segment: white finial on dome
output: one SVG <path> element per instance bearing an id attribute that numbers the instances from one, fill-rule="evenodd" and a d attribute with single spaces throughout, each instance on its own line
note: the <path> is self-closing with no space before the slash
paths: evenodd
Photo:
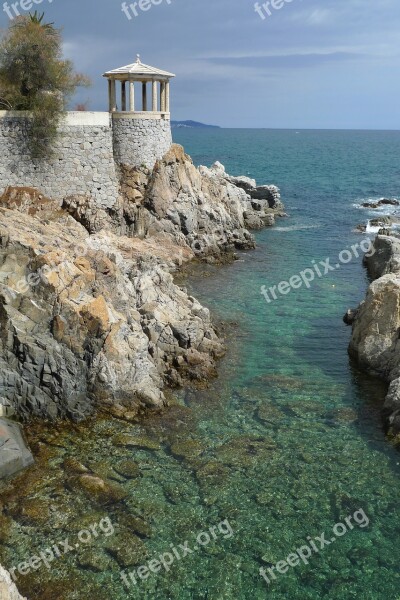
<path id="1" fill-rule="evenodd" d="M 140 54 L 137 54 L 137 58 L 136 62 L 139 64 L 141 64 Z"/>

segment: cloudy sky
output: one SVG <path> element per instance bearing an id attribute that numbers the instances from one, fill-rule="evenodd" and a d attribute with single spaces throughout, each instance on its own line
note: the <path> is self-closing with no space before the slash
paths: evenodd
<path id="1" fill-rule="evenodd" d="M 143 62 L 177 73 L 171 89 L 173 118 L 197 120 L 229 127 L 400 129 L 400 43 L 400 0 L 280 0 L 281 10 L 270 7 L 260 15 L 255 11 L 254 0 L 160 0 L 145 12 L 137 9 L 137 17 L 129 10 L 129 20 L 122 10 L 120 0 L 46 0 L 37 1 L 37 8 L 46 13 L 46 17 L 64 29 L 65 54 L 73 60 L 77 69 L 91 76 L 94 86 L 80 95 L 79 99 L 88 100 L 91 110 L 107 110 L 106 83 L 101 76 L 104 71 L 133 62 L 139 52 Z M 6 27 L 10 19 L 1 10 L 1 26 Z"/>

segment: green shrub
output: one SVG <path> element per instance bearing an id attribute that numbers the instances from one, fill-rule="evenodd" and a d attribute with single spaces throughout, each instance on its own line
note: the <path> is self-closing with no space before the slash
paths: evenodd
<path id="1" fill-rule="evenodd" d="M 61 30 L 55 28 L 53 23 L 43 23 L 44 15 L 40 15 L 36 14 L 20 17 L 11 24 L 0 42 L 0 102 L 2 108 L 31 112 L 31 118 L 28 128 L 28 145 L 32 158 L 41 159 L 51 155 L 58 128 L 66 103 L 80 85 L 89 85 L 89 81 L 85 76 L 75 73 L 72 62 L 63 59 Z"/>

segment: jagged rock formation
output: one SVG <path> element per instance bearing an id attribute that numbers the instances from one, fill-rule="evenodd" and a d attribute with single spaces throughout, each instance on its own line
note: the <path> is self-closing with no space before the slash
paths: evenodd
<path id="1" fill-rule="evenodd" d="M 27 600 L 21 596 L 18 592 L 16 587 L 12 581 L 10 576 L 8 572 L 0 566 L 0 600 Z"/>
<path id="2" fill-rule="evenodd" d="M 90 197 L 67 197 L 61 202 L 54 202 L 28 188 L 8 189 L 0 201 L 0 396 L 8 400 L 19 415 L 27 419 L 32 415 L 51 419 L 66 417 L 79 420 L 93 412 L 97 403 L 121 404 L 136 409 L 163 406 L 163 385 L 181 385 L 186 379 L 205 380 L 215 373 L 215 360 L 223 354 L 223 345 L 212 326 L 209 311 L 173 283 L 172 271 L 194 257 L 219 257 L 229 249 L 253 247 L 255 241 L 246 227 L 273 223 L 274 214 L 283 211 L 277 188 L 265 186 L 257 188 L 254 181 L 229 177 L 219 163 L 210 169 L 195 167 L 179 146 L 174 146 L 149 174 L 145 168 L 126 170 L 120 200 L 110 209 L 98 208 Z"/>
<path id="3" fill-rule="evenodd" d="M 69 197 L 64 200 L 64 207 L 93 234 L 105 227 L 119 234 L 146 237 L 165 233 L 171 236 L 177 244 L 186 246 L 198 257 L 210 256 L 217 258 L 230 250 L 254 247 L 254 239 L 247 229 L 258 229 L 267 225 L 273 225 L 276 214 L 281 215 L 283 210 L 278 188 L 274 186 L 256 186 L 256 181 L 243 177 L 230 177 L 219 162 L 209 169 L 205 167 L 196 168 L 181 146 L 174 144 L 162 160 L 157 162 L 152 172 L 143 167 L 136 169 L 123 166 L 121 175 L 122 183 L 120 201 L 108 211 L 98 209 L 90 197 Z"/>
<path id="4" fill-rule="evenodd" d="M 374 254 L 365 258 L 365 263 L 371 276 L 375 280 L 369 287 L 365 301 L 361 303 L 355 315 L 351 340 L 349 350 L 363 368 L 387 380 L 390 384 L 384 407 L 384 414 L 386 418 L 388 427 L 396 434 L 400 432 L 400 303 L 400 239 L 391 236 L 378 235 L 374 242 Z"/>
<path id="5" fill-rule="evenodd" d="M 44 223 L 25 214 L 2 208 L 0 212 L 1 221 L 0 236 L 0 282 L 0 395 L 10 400 L 20 415 L 28 416 L 81 418 L 91 412 L 95 401 L 130 403 L 134 397 L 140 404 L 158 406 L 163 404 L 162 378 L 171 383 L 180 383 L 180 369 L 199 379 L 213 369 L 213 359 L 223 351 L 211 324 L 209 312 L 175 285 L 166 263 L 174 257 L 180 260 L 190 257 L 186 250 L 159 236 L 148 241 L 119 237 L 108 231 L 90 237 L 84 228 L 66 213 Z"/>

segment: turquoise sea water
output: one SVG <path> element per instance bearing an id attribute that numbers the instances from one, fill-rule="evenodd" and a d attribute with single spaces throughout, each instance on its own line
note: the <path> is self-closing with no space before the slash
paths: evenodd
<path id="1" fill-rule="evenodd" d="M 38 466 L 17 477 L 4 492 L 5 512 L 1 522 L 0 562 L 10 567 L 67 536 L 75 542 L 78 531 L 108 515 L 116 526 L 114 536 L 99 535 L 91 544 L 55 561 L 53 566 L 18 579 L 19 586 L 31 600 L 101 600 L 106 599 L 203 600 L 270 599 L 398 600 L 400 575 L 399 454 L 384 437 L 380 413 L 386 385 L 361 373 L 349 360 L 347 352 L 350 331 L 342 322 L 343 313 L 363 298 L 368 282 L 359 257 L 305 287 L 267 304 L 259 289 L 272 286 L 329 257 L 334 265 L 340 252 L 365 239 L 352 228 L 373 215 L 355 206 L 364 200 L 400 196 L 400 132 L 293 131 L 263 130 L 175 130 L 175 141 L 184 145 L 196 164 L 208 164 L 220 160 L 231 174 L 244 174 L 279 186 L 289 217 L 277 221 L 277 226 L 257 233 L 257 250 L 239 254 L 239 260 L 227 267 L 202 266 L 186 285 L 212 311 L 216 321 L 224 323 L 229 348 L 216 379 L 206 391 L 184 390 L 175 394 L 173 405 L 162 414 L 138 424 L 104 421 L 35 437 Z M 121 503 L 104 506 L 74 490 L 63 466 L 64 458 L 76 458 L 102 477 L 121 486 L 127 496 Z M 125 564 L 125 574 L 165 553 L 180 550 L 187 540 L 192 551 L 156 574 L 127 588 L 120 578 L 120 566 Z M 270 586 L 259 574 L 260 567 L 271 568 L 323 532 L 331 543 L 300 564 L 271 579 Z M 340 537 L 332 534 L 335 525 L 361 509 L 368 519 L 368 527 L 355 526 Z M 156 447 L 135 449 L 114 443 L 119 433 L 151 437 Z M 129 459 L 139 463 L 140 477 L 120 477 L 120 462 Z M 208 531 L 210 542 L 203 545 L 195 536 Z"/>

